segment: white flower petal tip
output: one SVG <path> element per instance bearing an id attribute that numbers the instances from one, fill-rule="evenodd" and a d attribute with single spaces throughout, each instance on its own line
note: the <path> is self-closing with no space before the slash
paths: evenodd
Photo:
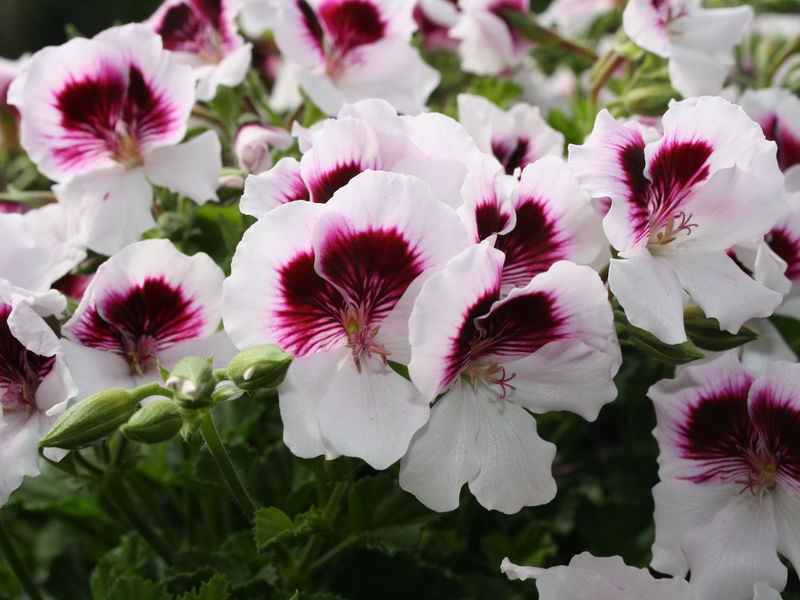
<path id="1" fill-rule="evenodd" d="M 703 597 L 712 600 L 750 600 L 756 583 L 765 582 L 779 591 L 786 585 L 787 572 L 777 553 L 784 555 L 796 568 L 800 560 L 797 525 L 800 514 L 800 454 L 796 442 L 800 433 L 800 365 L 775 362 L 759 377 L 745 370 L 731 354 L 706 363 L 681 369 L 675 379 L 660 381 L 648 392 L 656 407 L 657 425 L 654 434 L 660 446 L 660 483 L 654 488 L 656 539 L 653 549 L 653 568 L 681 577 L 690 569 L 692 585 Z M 713 547 L 727 549 L 722 553 L 711 551 Z"/>

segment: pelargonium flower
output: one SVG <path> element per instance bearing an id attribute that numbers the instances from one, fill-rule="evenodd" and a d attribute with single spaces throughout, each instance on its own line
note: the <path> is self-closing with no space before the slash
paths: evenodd
<path id="1" fill-rule="evenodd" d="M 524 287 L 536 275 L 545 271 L 558 260 L 567 260 L 578 264 L 605 265 L 608 259 L 607 242 L 603 233 L 600 219 L 586 195 L 578 185 L 564 160 L 555 156 L 547 156 L 525 167 L 518 180 L 503 174 L 501 165 L 487 156 L 474 165 L 466 177 L 462 190 L 464 204 L 457 210 L 472 238 L 477 242 L 492 237 L 493 245 L 505 254 L 501 286 L 503 293 L 514 287 Z"/>
<path id="2" fill-rule="evenodd" d="M 726 253 L 733 245 L 761 238 L 786 211 L 782 176 L 776 162 L 774 143 L 765 140 L 760 128 L 740 108 L 720 98 L 705 97 L 673 104 L 663 118 L 664 134 L 661 139 L 646 144 L 639 124 L 620 124 L 604 110 L 598 115 L 593 132 L 582 146 L 570 146 L 569 164 L 582 186 L 595 198 L 611 197 L 611 208 L 603 220 L 604 231 L 619 256 L 610 262 L 609 284 L 632 324 L 651 332 L 666 343 L 675 344 L 687 340 L 683 325 L 683 308 L 689 301 L 701 307 L 708 316 L 718 318 L 723 329 L 736 332 L 746 320 L 770 315 L 781 302 L 781 295 L 750 278 Z"/>
<path id="3" fill-rule="evenodd" d="M 729 72 L 734 64 L 733 52 L 753 14 L 752 7 L 746 6 L 708 9 L 702 8 L 701 0 L 629 0 L 623 13 L 623 30 L 637 45 L 659 56 L 669 59 L 669 75 L 672 86 L 685 97 L 719 94 Z"/>
<path id="4" fill-rule="evenodd" d="M 160 38 L 144 25 L 131 24 L 104 31 L 91 39 L 76 38 L 61 46 L 45 48 L 34 55 L 9 90 L 9 101 L 21 113 L 21 143 L 42 173 L 61 184 L 58 194 L 71 197 L 79 205 L 89 248 L 110 255 L 155 225 L 150 209 L 152 202 L 151 182 L 187 196 L 198 202 L 216 198 L 215 187 L 221 164 L 219 140 L 211 131 L 180 145 L 194 100 L 192 73 L 188 67 L 176 63 L 162 47 Z"/>
<path id="5" fill-rule="evenodd" d="M 780 88 L 768 88 L 759 90 L 747 90 L 741 97 L 739 102 L 750 117 L 760 125 L 767 139 L 776 141 L 778 165 L 786 176 L 786 188 L 791 192 L 800 192 L 800 99 L 788 90 Z"/>
<path id="6" fill-rule="evenodd" d="M 100 266 L 73 315 L 62 328 L 64 351 L 70 369 L 77 382 L 81 397 L 112 387 L 132 388 L 161 379 L 157 362 L 169 370 L 184 356 L 213 357 L 216 365 L 223 367 L 236 351 L 224 332 L 217 332 L 220 323 L 223 271 L 203 252 L 190 257 L 181 253 L 167 240 L 153 239 L 132 244 L 113 256 Z"/>
<path id="7" fill-rule="evenodd" d="M 412 357 L 408 366 L 411 379 L 425 398 L 443 394 L 432 408 L 429 422 L 415 435 L 401 463 L 400 485 L 429 507 L 440 512 L 457 508 L 460 490 L 465 482 L 482 506 L 511 514 L 526 506 L 548 503 L 557 491 L 550 469 L 556 446 L 539 438 L 533 413 L 567 409 L 593 421 L 602 406 L 617 395 L 612 379 L 621 361 L 605 287 L 594 270 L 562 261 L 501 297 L 504 255 L 487 241 L 462 251 L 423 285 L 408 322 Z"/>
<path id="8" fill-rule="evenodd" d="M 622 0 L 554 0 L 540 17 L 542 23 L 548 25 L 555 25 L 559 31 L 570 37 L 576 37 L 585 33 L 596 20 L 603 15 L 609 13 L 622 4 Z"/>
<path id="9" fill-rule="evenodd" d="M 544 156 L 553 155 L 561 156 L 564 148 L 564 136 L 549 126 L 542 117 L 538 108 L 525 103 L 517 103 L 508 111 L 504 111 L 484 97 L 465 94 L 459 94 L 458 99 L 459 120 L 475 140 L 481 151 L 494 155 L 503 166 L 507 174 L 512 175 L 517 168 L 523 169 L 529 164 Z"/>
<path id="10" fill-rule="evenodd" d="M 240 168 L 246 173 L 258 174 L 269 169 L 272 165 L 270 150 L 274 148 L 285 150 L 292 146 L 293 140 L 290 134 L 285 130 L 277 127 L 264 125 L 257 123 L 248 123 L 239 128 L 233 143 L 233 148 L 238 160 Z"/>
<path id="11" fill-rule="evenodd" d="M 654 434 L 659 444 L 660 483 L 654 487 L 656 533 L 652 565 L 656 570 L 682 577 L 690 570 L 692 584 L 706 600 L 743 600 L 750 597 L 755 582 L 766 581 L 779 591 L 786 585 L 787 571 L 777 553 L 787 558 L 796 568 L 800 567 L 800 445 L 800 364 L 772 363 L 764 375 L 754 377 L 730 354 L 709 363 L 680 369 L 675 379 L 659 381 L 648 392 L 656 407 L 657 425 Z"/>
<path id="12" fill-rule="evenodd" d="M 508 10 L 526 12 L 530 11 L 529 0 L 458 0 L 461 13 L 459 20 L 450 30 L 450 35 L 460 41 L 459 53 L 463 70 L 480 75 L 498 75 L 518 65 L 530 49 L 532 45 L 507 24 L 501 11 Z"/>
<path id="13" fill-rule="evenodd" d="M 414 177 L 382 172 L 368 172 L 359 175 L 335 193 L 326 204 L 295 202 L 280 206 L 264 216 L 246 232 L 234 256 L 230 277 L 225 281 L 224 310 L 225 329 L 240 349 L 267 343 L 275 343 L 296 356 L 278 391 L 286 445 L 300 457 L 349 455 L 359 457 L 381 470 L 402 457 L 413 434 L 426 422 L 434 393 L 420 391 L 391 368 L 388 361 L 406 364 L 408 357 L 407 323 L 412 303 L 421 284 L 433 271 L 470 243 L 454 210 L 432 198 L 425 184 Z"/>
<path id="14" fill-rule="evenodd" d="M 461 204 L 461 188 L 468 168 L 483 155 L 464 128 L 454 120 L 437 113 L 400 117 L 387 101 L 372 99 L 344 106 L 336 119 L 328 119 L 307 130 L 296 130 L 303 155 L 300 161 L 289 157 L 282 159 L 269 171 L 247 178 L 240 208 L 244 213 L 259 217 L 280 205 L 295 200 L 309 200 L 316 203 L 326 203 L 336 191 L 365 170 L 381 170 L 413 175 L 427 182 L 435 198 L 455 207 Z"/>
<path id="15" fill-rule="evenodd" d="M 147 22 L 150 27 L 161 36 L 164 48 L 174 53 L 179 61 L 192 67 L 197 81 L 196 96 L 198 100 L 209 100 L 215 97 L 217 86 L 234 87 L 243 81 L 251 61 L 252 44 L 244 42 L 237 32 L 235 18 L 241 4 L 240 0 L 165 0 Z"/>
<path id="16" fill-rule="evenodd" d="M 288 0 L 280 3 L 274 26 L 276 43 L 286 57 L 304 67 L 298 75 L 300 83 L 314 103 L 328 114 L 336 114 L 344 103 L 372 97 L 386 99 L 402 112 L 415 114 L 423 111 L 426 100 L 440 80 L 438 72 L 423 62 L 418 53 L 409 43 L 416 26 L 412 15 L 415 0 L 392 0 L 388 2 L 373 0 Z"/>
<path id="17" fill-rule="evenodd" d="M 586 551 L 570 559 L 569 565 L 552 567 L 547 569 L 531 567 L 519 566 L 504 558 L 501 564 L 501 571 L 511 580 L 535 579 L 540 600 L 702 600 L 685 579 L 672 578 L 658 579 L 654 578 L 647 569 L 643 569 L 627 566 L 620 556 L 606 557 L 595 557 Z"/>
<path id="18" fill-rule="evenodd" d="M 39 441 L 49 430 L 55 420 L 66 408 L 68 401 L 76 394 L 77 390 L 64 362 L 59 341 L 42 317 L 63 311 L 66 304 L 62 296 L 58 307 L 44 305 L 32 297 L 23 295 L 4 280 L 0 280 L 0 460 L 3 466 L 0 470 L 0 506 L 6 502 L 10 494 L 21 484 L 23 476 L 38 476 Z M 51 460 L 60 460 L 66 452 L 56 449 L 46 449 L 43 454 Z"/>
<path id="19" fill-rule="evenodd" d="M 428 52 L 440 48 L 455 50 L 459 43 L 449 36 L 449 30 L 458 20 L 459 11 L 457 0 L 418 0 L 414 8 L 413 16 L 417 24 L 418 31 L 423 41 L 424 47 Z"/>

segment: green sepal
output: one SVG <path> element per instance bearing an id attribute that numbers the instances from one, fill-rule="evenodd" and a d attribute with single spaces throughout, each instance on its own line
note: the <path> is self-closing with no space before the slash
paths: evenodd
<path id="1" fill-rule="evenodd" d="M 140 409 L 120 428 L 121 433 L 130 440 L 142 443 L 153 444 L 169 440 L 179 432 L 183 424 L 183 419 L 179 408 L 172 400 L 156 399 Z"/>

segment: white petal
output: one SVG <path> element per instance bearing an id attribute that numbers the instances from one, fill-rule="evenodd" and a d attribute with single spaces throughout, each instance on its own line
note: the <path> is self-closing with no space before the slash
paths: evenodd
<path id="1" fill-rule="evenodd" d="M 285 157 L 280 160 L 268 171 L 248 176 L 245 181 L 244 191 L 240 201 L 240 209 L 242 213 L 257 217 L 261 217 L 277 206 L 296 200 L 309 200 L 309 192 L 301 176 L 300 163 L 292 157 Z"/>
<path id="2" fill-rule="evenodd" d="M 208 131 L 180 145 L 156 148 L 145 155 L 145 170 L 151 182 L 188 197 L 200 205 L 208 200 L 217 200 L 216 185 L 222 168 L 220 143 L 216 133 Z"/>
<path id="3" fill-rule="evenodd" d="M 664 260 L 652 256 L 645 250 L 634 257 L 611 260 L 608 278 L 609 286 L 624 309 L 630 323 L 652 333 L 667 344 L 678 344 L 687 340 L 683 324 L 683 309 L 688 298 L 676 276 Z"/>
<path id="4" fill-rule="evenodd" d="M 481 413 L 475 404 L 474 396 L 466 386 L 456 385 L 433 406 L 428 423 L 415 435 L 401 463 L 399 483 L 404 490 L 408 491 L 429 508 L 441 512 L 453 510 L 458 507 L 460 488 L 478 474 L 480 458 L 477 453 L 477 438 Z"/>

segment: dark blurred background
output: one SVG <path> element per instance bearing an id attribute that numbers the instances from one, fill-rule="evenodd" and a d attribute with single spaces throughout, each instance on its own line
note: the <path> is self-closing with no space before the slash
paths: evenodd
<path id="1" fill-rule="evenodd" d="M 155 9 L 162 0 L 0 0 L 0 57 L 15 58 L 26 52 L 33 52 L 47 45 L 60 44 L 67 40 L 66 27 L 70 23 L 79 33 L 90 36 L 116 23 L 121 23 L 145 20 Z"/>

